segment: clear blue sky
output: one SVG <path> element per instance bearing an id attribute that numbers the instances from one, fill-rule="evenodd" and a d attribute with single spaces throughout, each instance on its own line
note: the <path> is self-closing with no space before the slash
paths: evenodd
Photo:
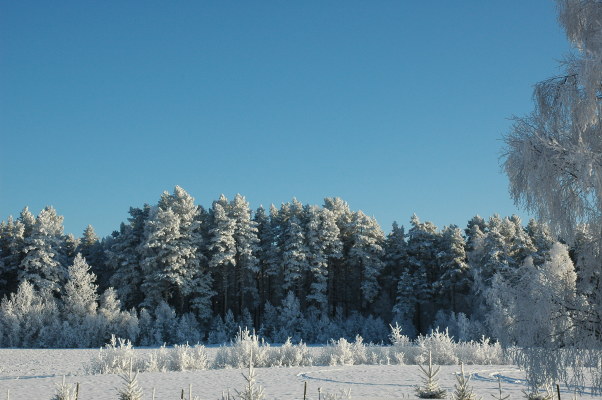
<path id="1" fill-rule="evenodd" d="M 17 214 L 27 204 L 36 215 L 45 205 L 53 205 L 65 219 L 65 230 L 79 236 L 89 222 L 101 236 L 107 235 L 126 219 L 129 207 L 156 202 L 163 191 L 180 185 L 206 207 L 222 193 L 230 198 L 237 193 L 245 195 L 253 207 L 288 201 L 294 196 L 304 203 L 321 204 L 325 196 L 341 196 L 356 210 L 375 216 L 386 232 L 394 220 L 407 225 L 412 212 L 441 226 L 453 223 L 463 226 L 475 214 L 527 215 L 513 206 L 499 162 L 502 134 L 508 130 L 511 116 L 530 112 L 532 84 L 560 72 L 557 65 L 570 48 L 556 20 L 555 4 L 552 0 L 460 1 L 134 1 L 1 1 L 0 9 L 0 221 Z"/>

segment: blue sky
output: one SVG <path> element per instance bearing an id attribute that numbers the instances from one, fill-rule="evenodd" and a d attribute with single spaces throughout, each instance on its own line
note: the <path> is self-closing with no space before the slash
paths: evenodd
<path id="1" fill-rule="evenodd" d="M 441 226 L 453 223 L 463 226 L 474 214 L 528 215 L 515 207 L 508 195 L 507 180 L 500 169 L 501 138 L 510 126 L 509 116 L 527 114 L 531 109 L 532 84 L 560 72 L 557 63 L 570 49 L 556 19 L 555 3 L 550 0 L 464 1 L 346 1 L 195 1 L 170 2 L 2 1 L 0 7 L 0 220 L 19 213 L 26 204 L 34 213 L 51 204 L 65 217 L 65 231 L 78 235 L 91 223 L 100 235 L 107 235 L 126 219 L 129 207 L 156 202 L 162 192 L 180 184 L 205 207 L 221 195 L 244 194 L 253 207 L 288 201 L 294 196 L 304 203 L 321 204 L 324 197 L 340 196 L 352 206 L 376 217 L 386 232 L 394 220 L 407 225 L 412 212 Z"/>

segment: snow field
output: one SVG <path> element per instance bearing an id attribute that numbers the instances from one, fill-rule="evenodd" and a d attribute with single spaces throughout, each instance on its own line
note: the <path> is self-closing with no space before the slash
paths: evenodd
<path id="1" fill-rule="evenodd" d="M 257 383 L 264 388 L 267 399 L 302 399 L 304 382 L 307 382 L 308 400 L 317 400 L 319 387 L 323 398 L 325 393 L 338 394 L 342 391 L 351 390 L 352 399 L 388 399 L 415 398 L 414 388 L 422 383 L 420 369 L 415 365 L 341 365 L 335 366 L 311 366 L 256 368 Z M 9 389 L 11 399 L 51 399 L 57 385 L 65 374 L 67 383 L 80 383 L 80 400 L 117 400 L 117 390 L 122 387 L 122 380 L 118 374 L 87 374 L 86 370 L 91 360 L 98 355 L 98 349 L 0 349 L 0 400 L 4 400 Z M 144 391 L 144 399 L 151 399 L 152 388 L 156 388 L 156 400 L 177 399 L 184 388 L 187 397 L 189 385 L 192 385 L 193 395 L 205 399 L 218 399 L 225 393 L 236 394 L 235 390 L 242 390 L 245 382 L 242 373 L 247 373 L 246 369 L 225 368 L 194 371 L 172 372 L 141 372 L 138 377 L 140 385 Z M 477 396 L 486 399 L 498 391 L 497 375 L 501 376 L 503 391 L 514 399 L 523 398 L 522 390 L 527 390 L 524 373 L 515 366 L 503 365 L 465 365 L 465 372 L 472 374 L 471 384 Z M 457 365 L 442 365 L 439 375 L 439 385 L 451 395 L 456 382 L 455 375 L 461 368 Z M 158 349 L 133 349 L 137 357 L 144 358 Z M 211 347 L 206 349 L 210 360 L 216 356 L 219 348 Z M 564 389 L 561 393 L 563 400 L 570 400 L 574 394 Z M 321 348 L 309 347 L 311 353 L 320 352 Z M 598 399 L 602 396 L 589 396 L 583 398 Z"/>

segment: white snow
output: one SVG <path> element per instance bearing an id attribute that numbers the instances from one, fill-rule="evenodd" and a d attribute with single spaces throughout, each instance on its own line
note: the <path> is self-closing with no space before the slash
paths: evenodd
<path id="1" fill-rule="evenodd" d="M 257 382 L 265 389 L 266 399 L 300 399 L 303 395 L 304 382 L 307 382 L 307 398 L 311 400 L 318 399 L 318 388 L 322 389 L 322 394 L 351 390 L 351 399 L 388 399 L 415 398 L 414 387 L 421 383 L 420 371 L 416 365 L 358 365 L 354 366 L 271 368 L 256 368 Z M 54 395 L 56 385 L 66 374 L 66 382 L 80 385 L 79 400 L 112 400 L 117 398 L 117 390 L 123 383 L 118 375 L 90 375 L 86 373 L 86 366 L 97 354 L 97 349 L 0 349 L 0 399 L 4 400 L 9 389 L 11 399 L 49 399 Z M 156 388 L 156 400 L 179 398 L 183 388 L 188 399 L 188 385 L 192 385 L 193 395 L 205 399 L 217 399 L 229 391 L 231 395 L 242 389 L 245 382 L 242 373 L 246 370 L 222 369 L 187 372 L 152 372 L 140 373 L 139 382 L 144 391 L 144 399 L 151 399 L 152 388 Z M 465 372 L 473 374 L 471 383 L 477 396 L 486 399 L 497 392 L 498 384 L 497 375 L 501 375 L 503 391 L 514 399 L 524 397 L 521 391 L 527 389 L 524 379 L 524 373 L 514 366 L 485 366 L 471 365 L 465 367 Z M 451 393 L 456 382 L 455 375 L 460 370 L 460 366 L 442 366 L 439 375 L 441 387 Z M 572 398 L 573 392 L 561 389 L 563 400 Z M 135 349 L 139 353 L 149 352 L 154 349 Z M 215 355 L 215 348 L 209 348 L 210 357 Z M 602 399 L 602 396 L 588 396 L 591 399 Z"/>

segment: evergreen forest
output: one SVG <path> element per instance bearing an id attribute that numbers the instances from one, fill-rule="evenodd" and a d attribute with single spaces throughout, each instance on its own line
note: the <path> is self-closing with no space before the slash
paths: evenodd
<path id="1" fill-rule="evenodd" d="M 288 339 L 322 344 L 333 338 L 362 336 L 367 342 L 386 342 L 390 324 L 398 324 L 406 336 L 414 337 L 437 328 L 449 330 L 456 340 L 477 340 L 484 335 L 511 344 L 520 343 L 525 319 L 532 318 L 534 303 L 543 310 L 543 318 L 562 318 L 561 302 L 591 291 L 592 285 L 598 285 L 598 276 L 587 269 L 579 269 L 579 257 L 587 252 L 588 235 L 584 230 L 571 249 L 557 239 L 545 224 L 532 220 L 525 224 L 516 216 L 473 217 L 463 228 L 453 225 L 440 228 L 413 215 L 407 227 L 394 223 L 387 235 L 372 216 L 353 210 L 341 198 L 326 198 L 322 206 L 302 204 L 295 199 L 278 207 L 252 209 L 241 194 L 230 200 L 223 195 L 208 208 L 195 204 L 194 198 L 179 186 L 172 193 L 164 192 L 156 204 L 130 208 L 128 220 L 109 236 L 100 239 L 89 225 L 80 237 L 64 234 L 63 219 L 52 206 L 44 208 L 36 217 L 26 207 L 17 218 L 10 217 L 0 224 L 0 345 L 15 347 L 86 347 L 103 345 L 115 334 L 139 345 L 187 343 L 224 343 L 232 338 L 240 326 L 251 328 L 270 341 L 282 343 Z M 560 331 L 564 325 L 560 322 L 547 328 Z"/>

